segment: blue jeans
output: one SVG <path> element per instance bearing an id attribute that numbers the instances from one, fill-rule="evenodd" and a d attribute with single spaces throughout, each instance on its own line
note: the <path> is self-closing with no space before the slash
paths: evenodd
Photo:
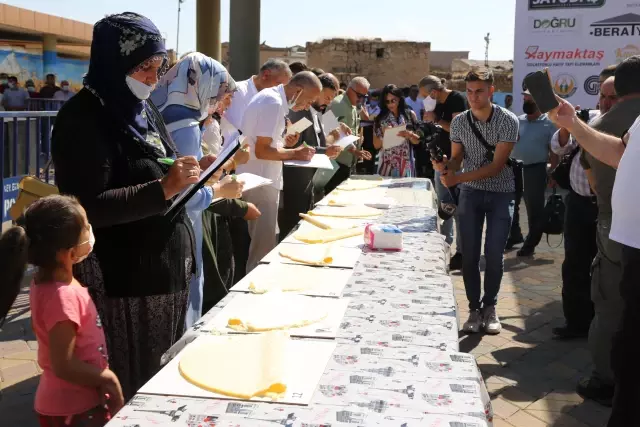
<path id="1" fill-rule="evenodd" d="M 500 193 L 473 189 L 463 185 L 460 192 L 459 203 L 457 212 L 460 226 L 461 241 L 463 249 L 463 277 L 470 310 L 480 309 L 482 305 L 487 306 L 492 306 L 496 304 L 503 273 L 503 255 L 509 235 L 515 206 L 514 193 Z M 484 280 L 484 296 L 481 300 L 481 281 L 479 264 L 481 252 L 482 234 L 485 217 L 487 222 L 484 250 L 486 264 Z"/>
<path id="2" fill-rule="evenodd" d="M 453 241 L 454 227 L 454 221 L 455 219 L 456 231 L 456 253 L 461 253 L 462 251 L 461 246 L 459 222 L 457 212 L 453 217 L 443 222 L 440 229 L 441 233 L 445 238 L 446 242 L 451 245 Z M 434 183 L 435 189 L 438 199 L 439 204 L 442 200 L 446 203 L 452 202 L 452 197 L 448 189 L 442 183 L 440 179 L 440 171 L 434 171 Z"/>

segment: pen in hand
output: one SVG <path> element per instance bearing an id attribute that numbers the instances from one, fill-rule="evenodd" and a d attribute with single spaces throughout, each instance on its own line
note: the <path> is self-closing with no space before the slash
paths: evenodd
<path id="1" fill-rule="evenodd" d="M 171 158 L 160 158 L 156 160 L 162 164 L 169 166 L 171 166 L 174 164 L 175 160 Z"/>

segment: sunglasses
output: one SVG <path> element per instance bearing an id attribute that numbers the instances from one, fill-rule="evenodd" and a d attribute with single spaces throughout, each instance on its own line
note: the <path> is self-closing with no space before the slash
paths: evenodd
<path id="1" fill-rule="evenodd" d="M 356 91 L 355 89 L 351 88 L 356 95 L 358 99 L 368 98 L 368 93 L 362 94 Z"/>

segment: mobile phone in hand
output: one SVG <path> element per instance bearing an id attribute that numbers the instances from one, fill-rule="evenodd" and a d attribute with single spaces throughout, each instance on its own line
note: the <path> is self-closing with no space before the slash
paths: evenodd
<path id="1" fill-rule="evenodd" d="M 547 70 L 538 71 L 527 76 L 524 80 L 524 84 L 536 103 L 539 109 L 542 113 L 546 113 L 555 108 L 559 105 L 558 101 L 554 92 Z"/>

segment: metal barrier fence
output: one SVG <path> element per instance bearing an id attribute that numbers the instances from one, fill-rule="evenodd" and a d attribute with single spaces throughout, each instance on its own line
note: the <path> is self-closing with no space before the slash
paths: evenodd
<path id="1" fill-rule="evenodd" d="M 19 181 L 26 175 L 37 176 L 52 183 L 53 178 L 50 173 L 45 178 L 43 168 L 51 156 L 51 149 L 50 142 L 53 123 L 58 111 L 21 111 L 19 112 L 0 112 L 0 177 L 2 181 L 2 192 L 0 192 L 0 206 L 2 206 L 2 222 L 11 220 L 7 213 L 17 198 Z"/>
<path id="2" fill-rule="evenodd" d="M 66 101 L 53 99 L 35 98 L 31 98 L 28 100 L 27 109 L 29 111 L 46 111 L 44 112 L 58 111 L 64 103 Z"/>

